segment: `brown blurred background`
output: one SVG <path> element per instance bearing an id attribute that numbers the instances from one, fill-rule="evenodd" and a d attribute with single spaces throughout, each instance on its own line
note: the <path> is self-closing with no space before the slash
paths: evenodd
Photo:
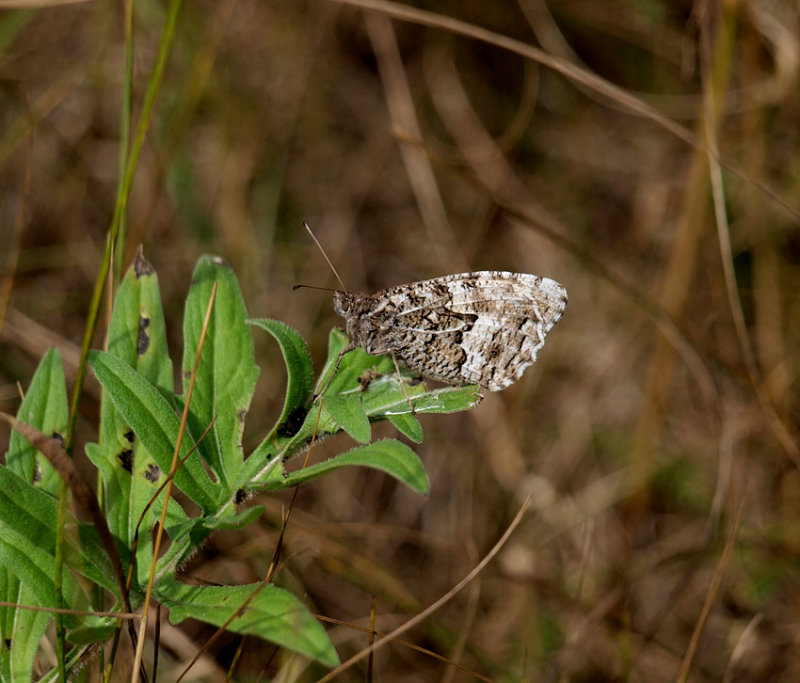
<path id="1" fill-rule="evenodd" d="M 329 267 L 299 224 L 308 220 L 350 290 L 365 291 L 472 269 L 503 269 L 547 275 L 566 285 L 570 299 L 564 318 L 521 381 L 467 414 L 422 417 L 426 440 L 417 448 L 431 476 L 431 494 L 422 498 L 375 471 L 340 471 L 303 487 L 288 528 L 278 580 L 324 617 L 366 627 L 374 595 L 377 630 L 388 632 L 442 596 L 494 545 L 530 493 L 533 505 L 507 544 L 477 580 L 405 638 L 490 680 L 669 681 L 691 666 L 688 681 L 791 681 L 800 679 L 798 573 L 800 492 L 796 369 L 800 335 L 799 124 L 800 6 L 797 2 L 664 2 L 659 0 L 431 2 L 414 5 L 497 35 L 468 38 L 459 26 L 430 26 L 335 2 L 222 0 L 185 3 L 130 200 L 125 248 L 128 263 L 139 243 L 159 274 L 174 360 L 181 350 L 182 305 L 198 255 L 217 253 L 233 264 L 251 315 L 283 319 L 307 337 L 319 369 L 330 327 L 340 323 L 325 292 L 290 290 L 297 283 L 337 287 Z M 44 349 L 59 347 L 71 380 L 116 195 L 125 50 L 121 4 L 100 1 L 0 13 L 0 265 L 3 281 L 0 338 L 0 407 L 12 412 Z M 186 571 L 197 579 L 222 583 L 254 582 L 266 573 L 287 496 L 263 496 L 268 512 L 251 534 L 217 534 Z M 261 375 L 246 431 L 246 452 L 269 430 L 282 405 L 285 375 L 278 351 L 265 335 L 255 332 Z M 472 674 L 395 642 L 375 655 L 374 681 L 477 680 Z M 165 20 L 163 3 L 136 3 L 134 121 L 138 116 Z M 247 639 L 237 676 L 313 680 L 325 672 Z M 162 673 L 203 643 L 211 632 L 201 624 L 186 624 L 187 643 L 165 625 Z M 98 386 L 90 376 L 79 426 L 79 443 L 96 439 Z M 368 636 L 347 626 L 326 624 L 343 660 L 366 645 Z M 239 642 L 233 635 L 210 649 L 210 680 L 227 667 Z M 560 73 L 519 52 L 527 45 L 558 59 Z M 343 435 L 324 444 L 320 457 L 353 446 Z M 365 681 L 363 661 L 336 680 Z M 374 436 L 397 436 L 392 428 L 377 424 Z"/>

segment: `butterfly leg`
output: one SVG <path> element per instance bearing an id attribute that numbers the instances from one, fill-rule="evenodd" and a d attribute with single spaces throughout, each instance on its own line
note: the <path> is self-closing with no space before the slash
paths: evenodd
<path id="1" fill-rule="evenodd" d="M 321 391 L 314 397 L 314 401 L 323 396 L 327 390 L 333 379 L 338 371 L 342 359 L 345 354 L 355 349 L 356 345 L 351 343 L 340 352 L 338 356 L 332 372 L 331 373 L 327 381 Z"/>
<path id="2" fill-rule="evenodd" d="M 416 412 L 409 396 L 407 392 L 406 387 L 401 374 L 400 367 L 396 358 L 395 353 L 392 349 L 390 352 L 392 360 L 394 364 L 398 379 L 402 390 L 410 409 L 411 414 L 415 416 Z"/>

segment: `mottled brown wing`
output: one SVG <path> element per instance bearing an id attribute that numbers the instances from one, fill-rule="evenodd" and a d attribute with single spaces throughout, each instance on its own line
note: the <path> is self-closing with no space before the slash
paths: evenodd
<path id="1" fill-rule="evenodd" d="M 369 316 L 386 341 L 386 348 L 393 351 L 401 363 L 425 375 L 453 384 L 476 383 L 492 391 L 500 390 L 515 382 L 535 359 L 547 333 L 560 318 L 567 303 L 566 290 L 555 281 L 533 275 L 496 271 L 483 271 L 449 276 L 384 290 L 373 295 L 374 305 Z"/>

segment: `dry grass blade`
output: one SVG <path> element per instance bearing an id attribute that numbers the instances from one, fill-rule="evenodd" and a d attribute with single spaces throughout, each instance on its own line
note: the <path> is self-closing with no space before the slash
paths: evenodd
<path id="1" fill-rule="evenodd" d="M 742 357 L 751 383 L 774 434 L 796 466 L 800 468 L 800 448 L 795 437 L 781 419 L 767 392 L 757 364 L 755 355 L 746 326 L 744 313 L 735 274 L 729 224 L 725 204 L 725 196 L 722 173 L 719 161 L 716 120 L 714 113 L 714 102 L 719 100 L 711 73 L 705 73 L 706 83 L 706 92 L 704 112 L 705 136 L 708 146 L 708 160 L 718 242 L 728 301 Z M 724 40 L 719 40 L 723 45 L 733 41 L 727 34 Z M 728 31 L 734 31 L 729 25 Z M 713 60 L 716 65 L 720 60 Z M 703 45 L 709 44 L 707 39 Z"/>
<path id="2" fill-rule="evenodd" d="M 710 617 L 711 610 L 717 598 L 725 576 L 736 541 L 745 506 L 744 499 L 739 506 L 736 517 L 729 531 L 723 551 L 718 563 L 692 634 L 691 640 L 684 656 L 679 672 L 676 676 L 675 680 L 680 683 L 687 681 L 691 670 L 693 659 L 696 655 L 701 637 Z"/>
<path id="3" fill-rule="evenodd" d="M 467 270 L 467 264 L 448 220 L 446 210 L 428 156 L 414 145 L 402 144 L 400 148 L 409 181 L 413 189 L 428 236 L 428 242 L 436 253 L 441 267 L 456 270 Z M 394 129 L 400 133 L 401 138 L 405 136 L 415 139 L 422 139 L 422 133 L 414 109 L 414 105 L 391 21 L 380 14 L 366 13 L 365 24 L 376 56 Z"/>
<path id="4" fill-rule="evenodd" d="M 153 556 L 141 617 L 141 622 L 132 671 L 132 683 L 135 683 L 137 674 L 141 666 L 142 656 L 146 634 L 149 608 L 155 576 L 156 564 L 159 557 L 166 519 L 168 504 L 171 498 L 174 474 L 178 467 L 180 451 L 188 417 L 194 385 L 198 370 L 201 355 L 206 339 L 218 285 L 215 281 L 212 286 L 200 336 L 194 365 L 185 400 L 178 437 L 173 454 L 173 458 L 169 473 L 161 516 L 153 545 Z"/>

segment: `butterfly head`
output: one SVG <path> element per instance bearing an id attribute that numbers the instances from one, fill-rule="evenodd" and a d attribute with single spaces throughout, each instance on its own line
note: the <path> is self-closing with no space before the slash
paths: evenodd
<path id="1" fill-rule="evenodd" d="M 376 330 L 373 322 L 369 316 L 371 297 L 338 290 L 333 294 L 333 301 L 335 312 L 345 319 L 345 332 L 352 343 L 363 348 L 369 352 L 374 348 L 382 348 L 382 344 L 377 341 L 375 337 Z"/>
<path id="2" fill-rule="evenodd" d="M 335 312 L 341 316 L 347 318 L 353 306 L 354 300 L 355 298 L 353 294 L 349 292 L 339 290 L 335 290 L 333 294 L 333 303 Z"/>

